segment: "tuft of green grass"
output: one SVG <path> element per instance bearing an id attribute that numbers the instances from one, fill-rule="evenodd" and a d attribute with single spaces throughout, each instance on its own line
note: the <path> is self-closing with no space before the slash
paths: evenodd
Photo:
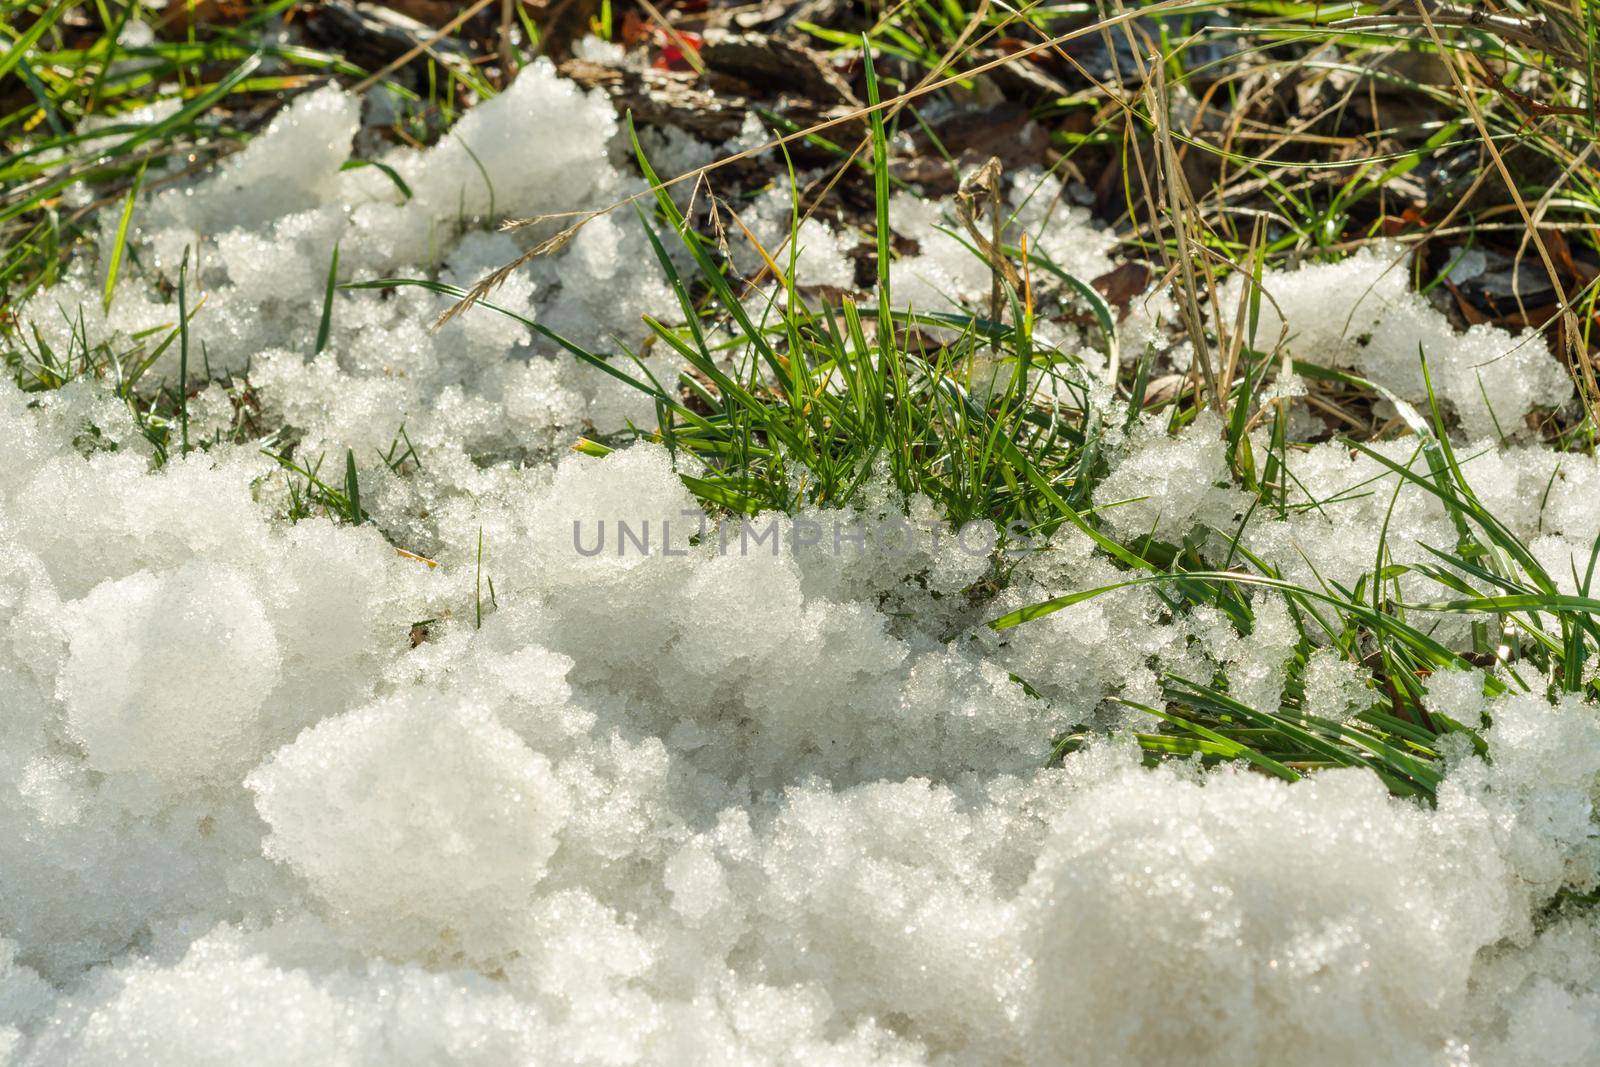
<path id="1" fill-rule="evenodd" d="M 1278 775 L 1331 766 L 1367 766 L 1398 793 L 1432 797 L 1442 775 L 1443 738 L 1461 733 L 1480 754 L 1486 747 L 1475 729 L 1423 706 L 1426 678 L 1436 670 L 1488 667 L 1488 692 L 1558 690 L 1600 696 L 1591 664 L 1600 652 L 1600 599 L 1590 596 L 1600 545 L 1598 538 L 1583 574 L 1572 576 L 1582 595 L 1565 595 L 1524 543 L 1480 501 L 1462 470 L 1435 402 L 1427 419 L 1394 397 L 1406 418 L 1425 468 L 1394 461 L 1358 439 L 1345 442 L 1395 475 L 1399 491 L 1423 492 L 1436 498 L 1454 524 L 1459 539 L 1451 545 L 1423 545 L 1435 563 L 1392 563 L 1385 528 L 1373 566 L 1352 588 L 1330 583 L 1315 589 L 1288 582 L 1239 543 L 1239 532 L 1211 530 L 1241 563 L 1230 571 L 1190 564 L 1181 556 L 1164 565 L 1135 546 L 1122 546 L 1145 570 L 1113 584 L 1069 593 L 1004 614 L 989 624 L 1001 632 L 1119 589 L 1149 585 L 1163 589 L 1174 612 L 1204 605 L 1219 607 L 1248 635 L 1257 602 L 1246 591 L 1282 598 L 1300 632 L 1282 708 L 1251 709 L 1230 695 L 1228 679 L 1162 678 L 1165 708 L 1138 707 L 1159 717 L 1163 728 L 1139 737 L 1152 758 L 1198 755 L 1206 760 L 1243 759 Z M 1369 667 L 1372 702 L 1348 724 L 1308 714 L 1300 704 L 1298 673 L 1318 646 Z M 1466 615 L 1478 633 L 1496 635 L 1471 652 L 1448 647 L 1430 635 L 1430 616 Z M 1415 572 L 1455 595 L 1443 599 L 1407 604 L 1400 595 L 1399 578 Z M 1082 742 L 1081 734 L 1062 738 L 1058 754 Z"/>
<path id="2" fill-rule="evenodd" d="M 300 5 L 294 0 L 265 0 L 250 5 L 241 19 L 205 16 L 177 40 L 159 36 L 143 44 L 127 44 L 126 28 L 139 21 L 157 23 L 163 13 L 140 0 L 111 4 L 47 0 L 0 0 L 0 251 L 0 319 L 34 292 L 53 285 L 65 260 L 91 232 L 97 211 L 121 200 L 130 213 L 140 193 L 197 171 L 244 145 L 286 99 L 335 79 L 354 84 L 369 80 L 367 71 L 335 53 L 292 42 L 287 32 Z M 395 136 L 417 143 L 432 142 L 459 116 L 459 100 L 492 98 L 497 89 L 465 58 L 433 50 L 424 60 L 428 74 L 425 96 L 388 77 L 381 84 L 401 108 Z M 176 100 L 177 112 L 153 122 L 126 121 L 135 108 Z M 80 182 L 94 194 L 87 205 L 68 204 L 63 195 Z M 396 171 L 381 163 L 356 162 L 381 168 L 407 198 L 411 193 Z"/>

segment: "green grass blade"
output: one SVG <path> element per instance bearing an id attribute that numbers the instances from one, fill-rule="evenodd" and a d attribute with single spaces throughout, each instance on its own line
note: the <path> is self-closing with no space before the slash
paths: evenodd
<path id="1" fill-rule="evenodd" d="M 319 354 L 326 348 L 330 333 L 334 299 L 337 286 L 337 275 L 339 259 L 339 243 L 335 243 L 326 277 L 324 299 L 313 354 Z"/>
<path id="2" fill-rule="evenodd" d="M 118 275 L 126 244 L 129 227 L 134 208 L 142 184 L 145 168 L 142 164 L 125 199 L 120 216 L 109 260 L 103 294 L 103 310 L 110 311 Z"/>
<path id="3" fill-rule="evenodd" d="M 345 497 L 347 502 L 349 520 L 352 524 L 359 525 L 365 521 L 365 515 L 361 507 L 358 477 L 353 451 L 347 448 L 345 478 Z"/>
<path id="4" fill-rule="evenodd" d="M 43 36 L 74 4 L 69 0 L 57 0 L 54 4 L 0 54 L 0 80 L 4 79 L 17 65 Z"/>
<path id="5" fill-rule="evenodd" d="M 187 311 L 186 278 L 189 250 L 186 246 L 182 259 L 178 289 L 180 352 L 180 366 L 177 386 L 181 433 L 181 454 L 186 455 L 189 449 L 188 417 L 187 408 L 189 347 L 189 317 Z"/>

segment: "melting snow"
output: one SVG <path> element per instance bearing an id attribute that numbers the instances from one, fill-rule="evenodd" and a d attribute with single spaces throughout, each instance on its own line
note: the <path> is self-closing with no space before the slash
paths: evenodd
<path id="1" fill-rule="evenodd" d="M 195 373 L 249 372 L 264 423 L 296 427 L 302 456 L 360 456 L 362 502 L 395 538 L 441 566 L 398 555 L 372 528 L 281 522 L 285 480 L 254 446 L 219 445 L 152 469 L 145 440 L 109 392 L 83 383 L 32 397 L 0 385 L 0 692 L 0 1063 L 1204 1063 L 1585 1064 L 1600 1060 L 1600 929 L 1590 917 L 1534 922 L 1560 888 L 1593 889 L 1600 860 L 1591 807 L 1600 758 L 1596 709 L 1532 695 L 1486 700 L 1476 674 L 1436 676 L 1429 698 L 1462 721 L 1491 716 L 1490 763 L 1460 753 L 1433 809 L 1393 799 L 1366 773 L 1334 771 L 1292 786 L 1240 770 L 1146 769 L 1105 695 L 1155 701 L 1155 668 L 1198 676 L 1226 664 L 1253 702 L 1276 702 L 1295 633 L 1282 607 L 1263 595 L 1250 641 L 1203 612 L 1174 621 L 1148 589 L 1126 589 L 997 636 L 977 624 L 1003 610 L 1118 577 L 1079 537 L 1025 560 L 1001 601 L 977 611 L 959 594 L 986 571 L 952 536 L 905 552 L 872 535 L 842 551 L 718 552 L 711 537 L 679 556 L 574 552 L 572 523 L 701 521 L 662 450 L 545 461 L 586 425 L 652 424 L 650 407 L 500 316 L 478 311 L 430 334 L 442 301 L 415 290 L 339 294 L 328 351 L 310 360 L 331 254 L 348 280 L 423 272 L 468 284 L 527 245 L 468 220 L 592 209 L 641 188 L 618 162 L 613 111 L 538 64 L 429 150 L 385 156 L 412 196 L 376 166 L 346 170 L 360 104 L 331 88 L 301 98 L 212 177 L 141 202 L 131 238 L 148 276 L 174 281 L 188 249 Z M 1467 472 L 1486 502 L 1551 560 L 1584 559 L 1600 527 L 1595 461 L 1519 443 L 1529 411 L 1569 400 L 1565 375 L 1542 344 L 1481 327 L 1460 337 L 1371 252 L 1268 279 L 1296 356 L 1356 370 L 1417 401 L 1419 343 L 1469 440 Z M 637 225 L 618 215 L 512 277 L 493 299 L 588 345 L 637 340 L 639 315 L 672 306 Z M 1293 458 L 1303 507 L 1249 525 L 1247 546 L 1294 581 L 1350 581 L 1371 566 L 1396 483 L 1377 463 L 1329 443 Z M 1115 467 L 1097 497 L 1117 534 L 1182 533 L 1242 515 L 1215 425 L 1203 420 L 1175 438 L 1143 423 L 1109 445 Z M 23 315 L 56 350 L 171 324 L 171 297 L 126 273 L 107 315 L 91 256 Z M 921 250 L 894 268 L 902 300 L 983 297 L 988 276 L 937 224 L 938 207 L 898 197 L 894 209 Z M 1083 277 L 1107 266 L 1107 241 L 1078 216 L 1030 209 L 1040 248 Z M 1397 563 L 1455 537 L 1436 500 L 1402 491 L 1387 523 Z M 1367 698 L 1360 674 L 1317 656 L 1307 697 L 1325 716 L 1344 719 Z M 847 285 L 849 236 L 818 223 L 802 232 L 802 277 Z M 1096 718 L 1123 732 L 1043 770 L 1053 733 Z M 404 429 L 421 467 L 402 478 L 377 461 Z M 192 432 L 207 437 L 229 408 L 210 392 L 196 402 Z M 775 197 L 752 210 L 764 241 L 779 233 L 788 204 Z M 477 629 L 479 533 L 496 593 Z"/>

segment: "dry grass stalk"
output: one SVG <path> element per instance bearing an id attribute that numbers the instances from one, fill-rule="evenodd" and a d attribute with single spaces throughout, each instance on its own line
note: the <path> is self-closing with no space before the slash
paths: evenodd
<path id="1" fill-rule="evenodd" d="M 1178 265 L 1180 309 L 1190 336 L 1194 360 L 1211 403 L 1220 415 L 1226 410 L 1225 401 L 1206 334 L 1199 287 L 1201 282 L 1195 268 L 1196 253 L 1191 244 L 1191 211 L 1193 200 L 1174 146 L 1170 125 L 1162 57 L 1156 52 L 1149 63 L 1151 75 L 1147 95 L 1150 111 L 1156 125 L 1156 147 L 1160 163 L 1159 176 L 1175 239 Z"/>
<path id="2" fill-rule="evenodd" d="M 701 77 L 706 74 L 705 64 L 699 56 L 697 49 L 690 45 L 656 6 L 649 0 L 637 0 L 652 21 L 660 26 L 663 31 L 677 48 L 685 61 Z"/>
<path id="3" fill-rule="evenodd" d="M 956 195 L 956 211 L 958 219 L 990 267 L 992 276 L 990 320 L 998 325 L 1002 320 L 1005 283 L 1020 293 L 1023 287 L 1022 279 L 1005 255 L 1002 242 L 1004 223 L 1001 177 L 1002 165 L 999 157 L 991 157 L 984 165 L 963 179 Z M 991 223 L 991 236 L 984 236 L 977 223 L 987 213 Z"/>
<path id="4" fill-rule="evenodd" d="M 1336 20 L 1329 24 L 1333 30 L 1367 30 L 1385 28 L 1445 25 L 1455 27 L 1470 27 L 1528 47 L 1556 53 L 1563 51 L 1550 31 L 1549 24 L 1543 17 L 1526 18 L 1494 13 L 1479 6 L 1465 7 L 1440 2 L 1436 0 L 1415 0 L 1420 13 L 1416 16 L 1395 12 Z"/>
<path id="5" fill-rule="evenodd" d="M 430 49 L 435 44 L 447 37 L 475 15 L 489 6 L 495 0 L 476 0 L 425 40 L 419 43 L 397 58 L 353 86 L 350 91 L 358 95 L 370 88 Z"/>
<path id="6" fill-rule="evenodd" d="M 500 84 L 503 89 L 515 75 L 515 59 L 511 39 L 513 23 L 513 11 L 517 0 L 502 0 L 498 33 L 498 56 L 501 68 Z"/>
<path id="7" fill-rule="evenodd" d="M 1530 211 L 1488 127 L 1475 97 L 1466 85 L 1458 55 L 1444 46 L 1427 3 L 1423 0 L 1415 0 L 1425 30 L 1444 60 L 1446 69 L 1516 207 L 1538 253 L 1559 302 L 1566 359 L 1577 375 L 1582 386 L 1579 391 L 1591 422 L 1600 426 L 1600 388 L 1593 362 L 1582 341 L 1583 334 L 1558 270 L 1544 241 L 1537 238 L 1537 222 Z"/>

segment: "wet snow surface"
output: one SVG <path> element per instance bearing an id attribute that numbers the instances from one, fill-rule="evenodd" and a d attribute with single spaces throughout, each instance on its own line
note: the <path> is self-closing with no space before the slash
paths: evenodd
<path id="1" fill-rule="evenodd" d="M 175 321 L 170 287 L 189 248 L 194 365 L 249 374 L 263 425 L 294 427 L 303 457 L 357 455 L 363 503 L 391 538 L 439 567 L 400 554 L 373 528 L 284 521 L 289 480 L 254 444 L 218 445 L 157 467 L 126 410 L 102 384 L 29 395 L 0 385 L 0 694 L 0 1064 L 199 1063 L 1015 1063 L 1586 1064 L 1600 1060 L 1600 927 L 1545 913 L 1558 890 L 1594 887 L 1600 724 L 1593 707 L 1527 695 L 1486 700 L 1477 674 L 1435 675 L 1428 698 L 1461 722 L 1490 715 L 1489 761 L 1454 751 L 1436 809 L 1394 799 L 1365 771 L 1335 771 L 1293 786 L 1242 770 L 1146 769 L 1106 695 L 1157 703 L 1156 669 L 1197 677 L 1226 666 L 1246 703 L 1275 707 L 1295 633 L 1283 605 L 1260 593 L 1256 634 L 1240 639 L 1220 615 L 1167 618 L 1149 589 L 1125 589 L 999 635 L 981 621 L 1058 593 L 1115 582 L 1118 572 L 1075 534 L 1026 560 L 999 599 L 975 607 L 962 593 L 989 565 L 951 536 L 892 551 L 871 522 L 890 507 L 807 516 L 823 530 L 868 528 L 864 546 L 717 552 L 714 537 L 680 555 L 573 551 L 572 523 L 696 523 L 697 508 L 660 449 L 636 445 L 602 460 L 562 453 L 585 426 L 654 425 L 650 405 L 504 318 L 479 309 L 430 334 L 443 300 L 417 290 L 341 293 L 327 351 L 310 359 L 334 243 L 346 279 L 425 273 L 466 285 L 525 246 L 462 220 L 600 207 L 642 187 L 619 155 L 613 112 L 536 65 L 431 150 L 386 156 L 412 196 L 376 166 L 346 170 L 361 105 L 331 88 L 301 98 L 213 176 L 142 200 L 130 235 L 144 274 L 126 273 L 107 317 L 94 256 L 25 308 L 24 324 L 66 351 L 73 331 L 122 339 Z M 1377 252 L 1269 278 L 1264 334 L 1286 322 L 1297 357 L 1346 367 L 1420 400 L 1417 345 L 1427 348 L 1478 493 L 1570 586 L 1600 528 L 1600 470 L 1526 442 L 1525 415 L 1572 398 L 1565 374 L 1541 341 L 1481 327 L 1459 337 Z M 1332 443 L 1292 458 L 1301 493 L 1337 502 L 1251 520 L 1245 544 L 1293 581 L 1350 583 L 1371 567 L 1386 514 L 1396 563 L 1456 538 L 1439 502 Z M 510 280 L 494 300 L 601 349 L 672 305 L 632 213 L 617 212 Z M 1112 533 L 1169 537 L 1243 515 L 1215 423 L 1175 436 L 1139 423 L 1113 445 L 1114 469 L 1099 495 Z M 919 306 L 987 293 L 986 270 L 939 231 L 941 207 L 899 196 L 895 218 L 921 249 L 896 265 L 896 293 Z M 1081 278 L 1107 270 L 1108 239 L 1061 207 L 1023 210 L 1037 245 Z M 1318 713 L 1345 718 L 1371 697 L 1351 667 L 1317 655 L 1307 685 Z M 814 223 L 802 234 L 801 279 L 849 285 L 851 235 Z M 1085 720 L 1113 728 L 1112 737 L 1043 770 L 1053 734 Z M 216 385 L 192 402 L 190 437 L 209 440 L 232 411 Z M 378 461 L 403 428 L 420 462 L 399 476 Z M 777 234 L 789 209 L 781 195 L 752 209 L 751 229 Z M 664 173 L 709 157 L 693 144 L 662 144 Z M 477 628 L 479 532 L 495 594 Z M 1150 301 L 1124 327 L 1135 335 L 1171 312 Z M 1466 648 L 1465 622 L 1443 619 L 1436 637 Z M 170 349 L 151 376 L 177 373 Z"/>

